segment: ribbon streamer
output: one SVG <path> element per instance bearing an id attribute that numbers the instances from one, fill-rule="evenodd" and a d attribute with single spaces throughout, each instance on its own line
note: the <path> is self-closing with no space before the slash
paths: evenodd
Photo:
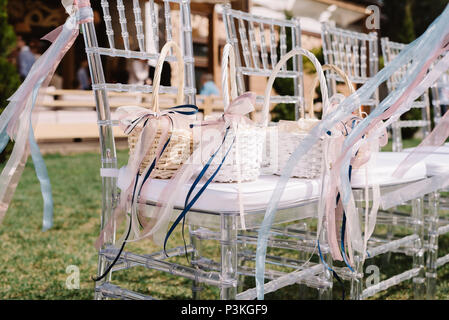
<path id="1" fill-rule="evenodd" d="M 88 0 L 72 1 L 63 0 L 63 4 L 70 16 L 64 25 L 56 29 L 44 38 L 53 43 L 49 48 L 34 64 L 25 80 L 13 96 L 8 99 L 10 102 L 0 116 L 0 130 L 1 134 L 0 151 L 3 151 L 9 138 L 15 141 L 13 152 L 0 177 L 0 223 L 2 222 L 21 176 L 29 153 L 31 153 L 37 176 L 40 182 L 44 205 L 43 230 L 49 229 L 53 223 L 53 202 L 50 182 L 45 164 L 35 139 L 31 122 L 31 115 L 35 107 L 39 102 L 39 91 L 42 87 L 46 87 L 63 57 L 73 44 L 79 33 L 79 24 L 93 20 L 93 14 Z"/>

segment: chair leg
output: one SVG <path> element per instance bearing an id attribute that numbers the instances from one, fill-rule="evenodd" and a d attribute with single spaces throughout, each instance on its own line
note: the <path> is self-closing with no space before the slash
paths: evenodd
<path id="1" fill-rule="evenodd" d="M 103 255 L 99 255 L 98 260 L 98 269 L 97 274 L 99 275 L 103 274 L 107 267 L 107 262 L 104 256 Z M 97 300 L 102 300 L 105 298 L 104 297 L 99 291 L 95 290 L 94 299 Z M 106 277 L 105 279 L 95 282 L 95 289 L 103 284 L 104 284 Z"/>
<path id="2" fill-rule="evenodd" d="M 424 256 L 424 229 L 423 198 L 419 198 L 412 200 L 412 214 L 414 221 L 414 233 L 419 236 L 414 245 L 413 266 L 414 269 L 419 269 L 418 273 L 413 279 L 413 284 L 414 300 L 423 300 L 425 297 L 425 279 Z"/>
<path id="3" fill-rule="evenodd" d="M 190 236 L 191 242 L 193 249 L 191 256 L 191 261 L 195 261 L 201 258 L 202 256 L 202 240 L 198 237 L 194 235 L 193 236 L 193 231 L 198 227 L 191 225 L 189 226 L 190 232 Z M 195 300 L 201 300 L 201 292 L 203 291 L 203 287 L 201 281 L 197 280 L 194 280 L 192 286 L 192 299 Z M 198 265 L 196 268 L 199 269 Z"/>
<path id="4" fill-rule="evenodd" d="M 237 292 L 237 283 L 238 279 L 237 268 L 237 229 L 236 218 L 235 216 L 222 214 L 221 217 L 221 272 L 222 282 L 227 285 L 221 286 L 220 295 L 221 300 L 235 300 Z M 231 286 L 228 284 L 230 283 L 234 284 Z"/>
<path id="5" fill-rule="evenodd" d="M 114 208 L 114 199 L 116 199 L 116 193 L 111 191 L 115 189 L 115 181 L 108 178 L 103 178 L 103 206 L 101 220 L 101 230 L 103 230 L 107 223 L 112 217 Z M 112 277 L 112 270 L 107 276 L 100 280 L 95 282 L 95 289 L 94 300 L 101 300 L 106 298 L 99 292 L 96 289 L 101 286 L 106 282 L 110 282 Z M 104 255 L 99 254 L 98 261 L 97 276 L 103 275 L 110 263 Z M 113 234 L 112 239 L 108 239 L 103 245 L 100 249 L 101 250 L 110 245 L 115 244 L 116 227 L 114 223 Z"/>
<path id="6" fill-rule="evenodd" d="M 319 300 L 332 300 L 332 285 L 331 287 L 324 289 L 320 289 L 318 290 Z M 332 274 L 329 270 L 324 264 L 322 261 L 324 271 L 320 277 L 324 280 L 330 283 L 332 283 L 333 279 L 333 275 Z M 323 253 L 323 258 L 326 264 L 331 268 L 332 268 L 332 257 L 331 255 L 328 251 L 327 253 Z M 320 243 L 327 243 L 327 236 L 325 231 L 323 231 L 320 237 Z"/>
<path id="7" fill-rule="evenodd" d="M 363 286 L 363 276 L 359 277 L 358 275 L 363 275 L 364 273 L 363 266 L 364 268 L 364 260 L 362 256 L 358 251 L 354 251 L 354 255 L 353 268 L 354 273 L 350 281 L 350 300 L 362 300 Z M 356 201 L 359 217 L 363 217 L 365 213 L 365 209 L 363 205 L 364 201 Z"/>
<path id="8" fill-rule="evenodd" d="M 237 266 L 238 269 L 242 269 L 245 265 L 247 260 L 240 254 L 249 250 L 248 243 L 247 245 L 246 240 L 243 240 L 243 242 L 238 244 L 237 251 L 238 251 Z M 243 273 L 238 276 L 238 281 L 237 292 L 241 292 L 244 290 L 244 286 L 246 277 Z M 246 236 L 247 234 L 246 230 L 244 230 L 239 232 L 240 235 Z"/>
<path id="9" fill-rule="evenodd" d="M 394 237 L 394 227 L 392 223 L 390 223 L 385 227 L 387 227 L 387 231 L 386 238 L 388 241 L 392 241 Z M 392 257 L 392 252 L 385 253 L 387 254 L 382 255 L 382 262 L 385 266 L 386 265 L 390 264 Z M 397 211 L 397 208 L 391 208 L 393 209 L 389 209 L 388 212 L 391 217 L 395 214 L 395 211 Z"/>
<path id="10" fill-rule="evenodd" d="M 429 195 L 427 227 L 427 241 L 426 245 L 427 249 L 426 274 L 426 298 L 429 300 L 434 300 L 436 295 L 437 269 L 436 263 L 438 256 L 438 231 L 439 209 L 439 200 L 440 196 L 439 192 L 435 192 Z"/>
<path id="11" fill-rule="evenodd" d="M 363 286 L 363 278 L 360 278 L 355 275 L 351 278 L 350 285 L 350 299 L 353 300 L 362 300 Z M 354 252 L 354 270 L 356 274 L 363 274 L 363 260 L 360 254 L 356 252 L 355 254 Z"/>

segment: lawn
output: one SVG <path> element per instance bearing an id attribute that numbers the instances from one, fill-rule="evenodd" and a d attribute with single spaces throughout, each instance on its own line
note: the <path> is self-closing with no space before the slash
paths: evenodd
<path id="1" fill-rule="evenodd" d="M 91 278 L 96 272 L 97 254 L 93 244 L 98 234 L 100 217 L 101 197 L 101 186 L 99 174 L 100 157 L 96 154 L 86 153 L 67 156 L 49 155 L 45 157 L 52 183 L 55 209 L 54 218 L 54 227 L 46 232 L 41 232 L 42 204 L 39 185 L 31 162 L 27 164 L 11 205 L 0 229 L 0 299 L 92 299 L 94 284 Z M 130 272 L 121 271 L 114 274 L 114 279 L 129 288 L 164 299 L 191 299 L 191 281 L 154 271 L 149 271 L 139 267 Z M 410 281 L 375 297 L 379 299 L 410 299 L 412 293 Z M 449 266 L 439 269 L 438 299 L 449 299 Z M 296 299 L 307 296 L 296 286 L 291 286 L 266 297 L 274 299 Z M 80 289 L 67 289 L 66 284 L 67 277 L 66 268 L 71 265 L 78 266 L 80 273 Z M 411 263 L 406 257 L 393 257 L 390 264 L 381 273 L 390 274 L 399 266 Z M 134 251 L 147 252 L 156 249 L 150 242 L 143 242 L 130 246 Z M 214 288 L 206 288 L 203 297 L 209 299 L 218 298 L 218 290 Z M 124 164 L 128 154 L 121 150 L 118 155 L 120 164 Z M 179 231 L 173 239 L 172 245 L 183 244 Z M 440 243 L 442 251 L 449 247 L 449 239 L 445 238 Z M 216 247 L 212 245 L 206 249 L 214 254 L 218 254 Z M 255 285 L 252 279 L 246 278 L 245 287 Z M 339 286 L 335 285 L 335 299 L 340 298 Z"/>

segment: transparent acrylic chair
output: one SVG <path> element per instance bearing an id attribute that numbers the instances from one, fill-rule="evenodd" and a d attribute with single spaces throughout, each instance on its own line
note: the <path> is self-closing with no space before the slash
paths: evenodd
<path id="1" fill-rule="evenodd" d="M 165 34 L 165 42 L 173 40 L 176 31 L 179 37 L 178 42 L 183 51 L 185 66 L 185 83 L 184 94 L 186 103 L 195 103 L 195 90 L 194 66 L 190 17 L 190 5 L 189 0 L 164 0 L 162 7 L 164 19 L 160 19 L 153 0 L 149 1 L 149 16 L 143 16 L 139 0 L 130 1 L 116 0 L 114 8 L 111 1 L 102 0 L 101 5 L 109 47 L 99 47 L 94 22 L 81 24 L 92 81 L 92 87 L 95 95 L 100 136 L 101 156 L 101 173 L 103 189 L 102 195 L 103 201 L 101 219 L 101 230 L 111 218 L 118 199 L 117 178 L 117 160 L 113 129 L 119 123 L 112 118 L 109 102 L 108 92 L 130 92 L 137 96 L 152 92 L 152 86 L 143 84 L 133 84 L 111 83 L 106 82 L 103 66 L 102 57 L 120 57 L 128 60 L 135 59 L 156 62 L 159 56 L 159 48 L 161 47 L 159 30 Z M 118 265 L 111 271 L 129 268 L 142 263 L 149 268 L 184 275 L 192 279 L 196 277 L 193 269 L 178 267 L 162 260 L 163 254 L 154 254 L 147 259 L 129 252 L 120 260 Z M 138 299 L 152 299 L 150 297 L 124 289 L 110 283 L 111 273 L 109 276 L 96 283 L 95 294 L 96 299 L 111 298 Z M 114 243 L 105 243 L 99 254 L 98 275 L 102 275 L 115 257 L 117 250 L 113 247 Z M 179 30 L 173 30 L 172 17 L 172 7 L 176 7 L 179 12 Z M 146 39 L 144 32 L 144 21 L 151 21 L 152 31 L 152 39 Z M 172 94 L 177 92 L 177 88 L 164 86 L 159 90 L 163 93 Z M 120 36 L 114 33 L 113 25 L 120 25 Z M 114 14 L 118 17 L 116 24 L 112 22 Z M 168 60 L 173 62 L 177 59 L 171 55 Z M 153 47 L 153 52 L 147 52 L 148 47 Z M 128 21 L 132 11 L 133 21 Z M 184 247 L 178 254 L 184 255 Z"/>
<path id="2" fill-rule="evenodd" d="M 422 254 L 422 246 L 424 234 L 420 224 L 423 219 L 423 212 L 422 199 L 414 199 L 412 205 L 412 212 L 411 217 L 396 216 L 393 211 L 385 213 L 379 212 L 377 221 L 379 225 L 386 225 L 388 230 L 387 237 L 373 236 L 368 243 L 369 259 L 389 252 L 401 252 L 413 256 L 413 268 L 368 288 L 363 288 L 364 266 L 356 261 L 355 271 L 351 279 L 351 299 L 364 299 L 401 282 L 413 278 L 417 283 L 415 292 L 417 297 L 421 297 L 423 292 L 424 270 Z M 363 85 L 372 77 L 377 74 L 379 67 L 378 38 L 376 33 L 365 34 L 334 27 L 327 23 L 322 23 L 322 32 L 323 51 L 325 63 L 335 64 L 347 73 L 350 80 L 357 85 Z M 366 195 L 364 190 L 367 183 L 370 190 L 372 185 L 361 173 L 365 170 L 360 170 L 359 175 L 355 170 L 352 181 L 355 198 L 361 219 L 365 213 L 365 208 Z M 394 155 L 386 155 L 385 159 L 379 159 L 384 163 L 376 169 L 380 172 L 388 172 L 395 168 L 393 164 L 400 164 L 400 156 L 396 160 Z M 393 237 L 392 220 L 395 224 L 402 223 L 410 229 L 411 235 L 403 237 Z M 401 186 L 406 181 L 392 181 L 385 177 L 376 182 L 382 190 Z M 327 74 L 330 91 L 335 94 L 337 85 L 343 81 L 337 74 Z M 361 101 L 362 105 L 376 108 L 380 101 L 378 88 L 371 98 L 366 101 Z M 425 173 L 417 171 L 417 175 L 412 180 L 416 181 L 425 178 Z"/>
<path id="3" fill-rule="evenodd" d="M 244 12 L 232 9 L 230 5 L 223 5 L 223 19 L 226 29 L 227 41 L 234 46 L 236 58 L 237 81 L 239 94 L 243 93 L 248 89 L 245 84 L 249 77 L 268 78 L 276 65 L 287 53 L 289 42 L 292 49 L 301 47 L 301 32 L 300 21 L 297 17 L 290 20 L 281 20 L 257 16 Z M 315 248 L 315 240 L 307 228 L 307 222 L 297 222 L 284 225 L 277 225 L 272 227 L 269 247 L 278 248 L 283 241 L 281 237 L 295 239 L 292 244 L 296 241 L 307 243 L 307 246 L 302 245 L 295 250 L 298 251 L 297 259 L 287 259 L 277 256 L 267 256 L 267 264 L 280 265 L 299 266 Z M 284 103 L 294 108 L 295 119 L 299 119 L 299 115 L 305 111 L 303 68 L 302 57 L 296 54 L 291 60 L 291 65 L 284 64 L 277 77 L 283 81 L 292 80 L 294 90 L 291 94 L 271 95 L 271 104 Z M 246 239 L 241 250 L 243 262 L 255 259 L 248 245 L 254 244 L 257 239 L 257 230 L 241 232 L 239 235 L 242 239 Z M 321 299 L 331 299 L 331 288 L 324 289 L 318 287 Z M 324 236 L 322 240 L 323 245 L 322 251 L 327 263 L 331 265 Z M 306 281 L 307 286 L 317 288 L 316 284 L 320 282 Z M 254 271 L 241 265 L 241 269 L 249 270 L 244 275 L 253 275 Z M 264 100 L 264 95 L 257 95 L 257 103 L 262 104 Z M 330 280 L 332 277 L 326 269 L 322 276 Z"/>
<path id="4" fill-rule="evenodd" d="M 402 133 L 402 129 L 405 128 L 415 127 L 423 129 L 423 137 L 426 137 L 431 131 L 430 103 L 428 94 L 427 92 L 412 104 L 412 110 L 416 108 L 421 110 L 421 119 L 417 120 L 400 120 L 395 122 L 392 127 L 393 152 L 400 152 L 403 150 Z M 407 45 L 391 41 L 387 38 L 382 38 L 381 41 L 382 51 L 384 59 L 384 64 L 388 65 L 403 49 Z M 395 89 L 398 84 L 406 74 L 407 68 L 409 66 L 405 65 L 394 73 L 391 78 L 387 81 L 387 85 L 389 92 Z"/>
<path id="5" fill-rule="evenodd" d="M 285 54 L 286 40 L 282 40 L 287 34 L 291 33 L 293 46 L 300 46 L 300 26 L 299 21 L 274 21 L 233 10 L 228 7 L 224 9 L 223 13 L 227 28 L 228 41 L 234 44 L 243 57 L 238 75 L 239 90 L 244 90 L 244 77 L 249 75 L 264 76 L 269 72 L 272 65 L 267 57 L 271 57 L 276 62 L 278 52 Z M 332 63 L 337 65 L 349 75 L 350 80 L 357 84 L 363 84 L 378 72 L 377 37 L 374 33 L 369 35 L 355 33 L 323 25 L 324 32 L 323 36 L 329 44 L 329 49 L 324 45 L 326 63 Z M 300 112 L 304 102 L 302 80 L 303 74 L 301 60 L 297 64 L 292 65 L 292 70 L 286 71 L 285 77 L 298 77 L 295 95 L 301 95 L 288 101 L 284 96 L 274 98 L 279 99 L 278 103 L 296 102 L 296 117 Z M 315 234 L 309 230 L 307 225 L 293 225 L 283 229 L 276 226 L 272 228 L 272 233 L 282 236 L 294 234 L 304 240 L 313 241 Z M 334 269 L 342 279 L 353 280 L 353 298 L 358 299 L 362 297 L 361 287 L 356 286 L 361 283 L 359 273 L 355 275 L 350 272 L 348 268 L 333 266 Z M 379 254 L 404 244 L 413 245 L 413 239 L 409 238 L 392 244 L 380 243 L 375 243 Z M 330 94 L 337 93 L 337 83 L 344 81 L 336 74 L 328 71 L 327 76 Z M 379 98 L 377 91 L 371 99 L 362 103 L 372 107 L 377 107 Z M 276 47 L 276 30 L 280 30 L 280 48 Z M 419 205 L 414 212 L 418 217 L 422 214 Z M 256 31 L 266 28 L 270 31 L 256 33 Z M 329 255 L 326 260 L 330 266 L 332 266 Z M 268 48 L 266 38 L 270 39 L 270 48 Z M 382 283 L 392 286 L 393 281 Z M 341 38 L 345 41 L 343 48 L 341 44 Z M 270 35 L 266 37 L 260 36 L 266 33 Z M 259 42 L 255 34 L 259 34 Z M 365 292 L 366 298 L 370 292 Z M 358 194 L 363 196 L 363 192 Z M 288 28 L 292 28 L 291 32 Z"/>
<path id="6" fill-rule="evenodd" d="M 120 270 L 131 269 L 137 266 L 153 269 L 192 280 L 194 284 L 194 298 L 200 298 L 199 289 L 203 284 L 219 287 L 221 299 L 233 299 L 237 297 L 237 231 L 239 227 L 238 211 L 233 206 L 237 201 L 230 201 L 225 196 L 237 196 L 234 186 L 215 184 L 209 187 L 199 204 L 190 211 L 186 222 L 190 227 L 192 238 L 191 245 L 187 245 L 187 252 L 192 254 L 192 262 L 199 261 L 192 265 L 184 265 L 168 261 L 163 251 L 149 254 L 139 254 L 131 252 L 123 252 L 108 277 L 96 283 L 96 298 L 151 299 L 153 297 L 122 288 L 111 283 L 112 279 L 111 273 Z M 138 0 L 133 1 L 133 7 L 125 7 L 124 1 L 118 0 L 116 8 L 113 9 L 108 1 L 102 1 L 103 15 L 110 48 L 102 48 L 98 46 L 94 23 L 86 23 L 82 26 L 97 105 L 98 121 L 100 132 L 101 154 L 102 164 L 101 173 L 103 185 L 103 205 L 101 223 L 102 230 L 111 218 L 118 199 L 117 178 L 117 162 L 114 138 L 112 128 L 119 123 L 112 119 L 108 98 L 108 91 L 132 92 L 137 94 L 153 92 L 150 85 L 134 85 L 107 83 L 104 76 L 102 60 L 102 56 L 120 57 L 128 59 L 156 60 L 160 54 L 146 52 L 145 37 L 143 33 L 141 12 Z M 179 42 L 184 54 L 186 81 L 184 93 L 187 103 L 195 103 L 195 96 L 189 0 L 164 0 L 164 20 L 160 21 L 154 7 L 154 2 L 150 2 L 150 14 L 145 19 L 151 18 L 153 27 L 153 46 L 159 51 L 159 34 L 160 24 L 165 24 L 165 32 L 166 42 L 175 38 L 171 14 L 173 7 L 179 8 Z M 221 252 L 221 258 L 215 271 L 213 265 L 202 266 L 200 258 L 202 249 L 198 240 L 210 230 L 219 230 L 212 235 L 217 237 Z M 276 277 L 277 284 L 305 281 L 314 281 L 322 283 L 328 288 L 330 284 L 320 277 L 323 272 L 323 265 L 316 264 L 310 268 L 305 268 L 296 274 L 292 274 L 287 277 L 273 273 L 271 277 Z M 299 199 L 294 205 L 282 206 L 278 216 L 281 222 L 298 218 L 298 207 L 301 212 L 300 217 L 310 216 L 315 211 L 316 203 L 315 199 Z M 103 274 L 119 252 L 113 242 L 104 244 L 99 253 L 98 275 Z M 250 229 L 260 224 L 266 208 L 262 207 L 247 209 L 246 228 Z M 131 10 L 134 12 L 137 44 L 139 49 L 133 51 L 132 37 L 128 31 L 133 29 L 128 24 L 126 12 Z M 112 25 L 111 11 L 117 10 L 121 32 L 121 40 L 117 41 Z M 143 194 L 139 200 L 139 207 L 153 207 L 157 204 L 152 198 L 153 194 Z M 186 255 L 186 248 L 182 246 L 167 250 L 170 257 Z M 295 247 L 302 244 L 307 247 L 309 243 L 300 241 L 278 242 L 278 246 Z M 175 93 L 177 88 L 171 87 L 161 87 L 161 93 Z M 162 187 L 168 181 L 153 179 L 158 183 L 157 187 Z M 254 186 L 242 184 L 243 192 L 247 189 L 251 191 Z M 239 298 L 252 298 L 251 291 Z M 266 198 L 266 188 L 260 192 L 262 198 Z M 124 42 L 121 48 L 116 48 L 116 42 Z M 292 191 L 295 195 L 297 186 L 292 184 Z M 175 211 L 184 209 L 176 203 Z M 174 57 L 168 57 L 167 61 L 172 61 Z M 179 201 L 182 205 L 185 196 Z"/>

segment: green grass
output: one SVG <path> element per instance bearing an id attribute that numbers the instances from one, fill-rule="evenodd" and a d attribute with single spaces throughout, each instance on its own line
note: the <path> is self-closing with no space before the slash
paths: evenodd
<path id="1" fill-rule="evenodd" d="M 411 139 L 407 140 L 403 140 L 403 149 L 412 148 L 418 146 L 419 144 L 422 140 L 420 139 Z M 383 148 L 382 147 L 382 151 L 389 152 L 393 151 L 392 150 L 392 142 L 390 138 L 389 141 L 387 145 Z"/>
<path id="2" fill-rule="evenodd" d="M 55 209 L 54 216 L 54 227 L 46 232 L 41 232 L 42 214 L 42 202 L 39 185 L 32 164 L 28 162 L 9 209 L 0 228 L 0 299 L 93 299 L 94 284 L 91 278 L 96 272 L 97 254 L 93 244 L 98 234 L 100 217 L 101 199 L 101 183 L 99 175 L 99 155 L 87 153 L 68 156 L 52 155 L 44 156 L 52 183 Z M 191 281 L 138 267 L 130 271 L 121 271 L 114 274 L 114 280 L 128 288 L 163 299 L 191 299 Z M 316 291 L 295 285 L 266 296 L 272 299 L 287 299 L 316 298 Z M 410 281 L 375 297 L 379 299 L 410 299 L 412 293 Z M 381 267 L 382 275 L 390 275 L 402 268 L 407 268 L 410 264 L 410 259 L 399 255 L 393 257 L 389 264 Z M 449 299 L 449 265 L 439 270 L 438 299 Z M 78 266 L 80 271 L 80 290 L 68 290 L 65 285 L 68 275 L 65 269 L 70 265 Z M 147 241 L 131 245 L 127 249 L 139 252 L 151 252 L 159 249 Z M 207 299 L 218 299 L 218 289 L 207 287 L 202 296 Z M 212 255 L 218 256 L 216 242 L 205 246 L 205 251 Z M 182 245 L 179 229 L 169 246 Z M 441 251 L 446 252 L 449 247 L 449 240 L 446 236 L 440 244 Z M 128 155 L 124 152 L 119 152 L 119 161 L 122 166 L 125 162 Z M 341 288 L 336 283 L 334 296 L 337 300 L 341 295 Z M 246 277 L 244 288 L 254 286 L 254 280 Z M 185 263 L 185 256 L 176 259 Z"/>

